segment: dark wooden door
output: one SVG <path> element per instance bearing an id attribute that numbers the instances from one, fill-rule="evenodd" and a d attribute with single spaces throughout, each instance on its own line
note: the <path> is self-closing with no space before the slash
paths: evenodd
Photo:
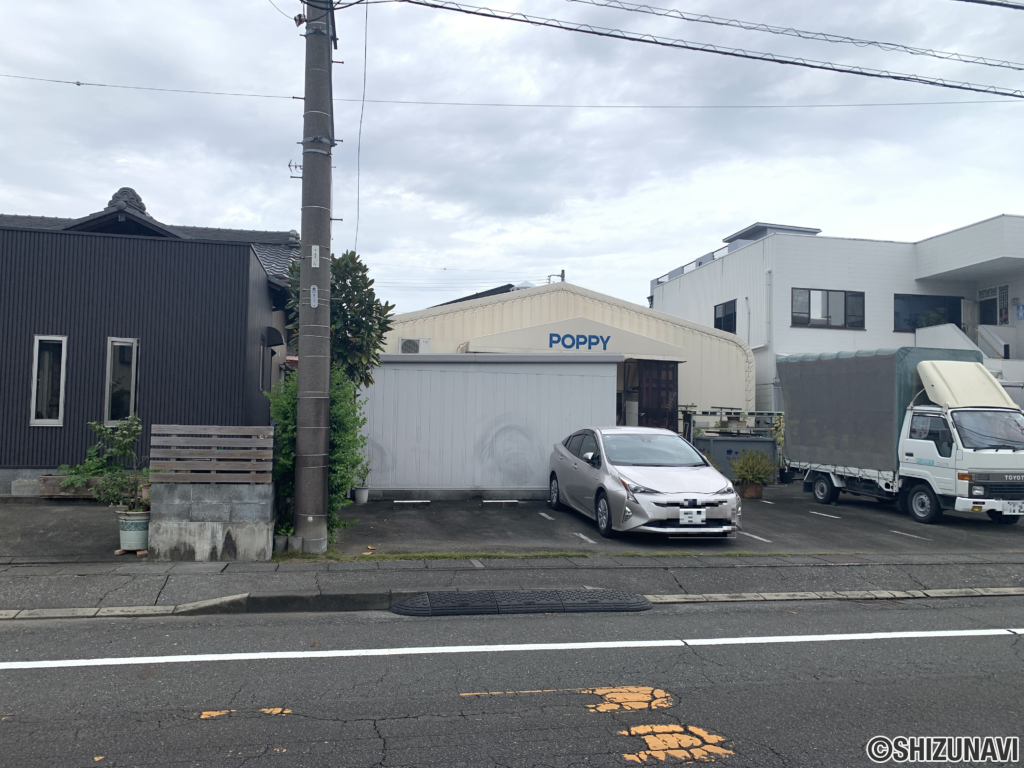
<path id="1" fill-rule="evenodd" d="M 670 361 L 638 360 L 639 376 L 638 426 L 662 428 L 678 431 L 678 363 Z"/>

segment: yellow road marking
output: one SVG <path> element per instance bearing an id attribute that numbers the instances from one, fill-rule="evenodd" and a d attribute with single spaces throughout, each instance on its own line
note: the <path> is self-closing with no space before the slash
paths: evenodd
<path id="1" fill-rule="evenodd" d="M 605 700 L 597 704 L 587 704 L 587 710 L 594 712 L 605 712 L 623 710 L 631 711 L 671 707 L 675 704 L 671 695 L 662 689 L 640 686 L 618 686 L 613 687 L 565 689 L 542 689 L 534 690 L 463 693 L 460 696 L 491 696 L 559 692 L 567 692 L 600 696 Z"/>
<path id="2" fill-rule="evenodd" d="M 213 710 L 209 711 L 205 711 L 201 713 L 200 719 L 210 719 L 218 717 L 227 714 L 231 712 L 235 712 L 237 710 Z"/>
<path id="3" fill-rule="evenodd" d="M 281 716 L 292 713 L 292 710 L 278 707 L 276 708 L 263 708 L 259 710 L 265 714 L 274 715 L 281 715 Z"/>
<path id="4" fill-rule="evenodd" d="M 644 740 L 648 749 L 634 753 L 627 753 L 622 755 L 628 762 L 645 763 L 651 758 L 664 762 L 668 756 L 680 760 L 713 760 L 717 757 L 734 755 L 733 751 L 717 745 L 726 739 L 694 726 L 687 727 L 676 725 L 641 725 L 617 733 L 626 736 L 641 736 Z"/>

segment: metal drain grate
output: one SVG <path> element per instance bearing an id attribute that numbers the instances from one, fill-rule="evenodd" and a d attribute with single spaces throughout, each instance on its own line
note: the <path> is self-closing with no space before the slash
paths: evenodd
<path id="1" fill-rule="evenodd" d="M 398 614 L 412 616 L 434 616 L 500 614 L 585 612 L 631 612 L 648 610 L 653 606 L 644 596 L 617 590 L 587 589 L 566 590 L 516 590 L 449 592 L 428 592 L 407 599 L 392 606 L 391 611 Z"/>

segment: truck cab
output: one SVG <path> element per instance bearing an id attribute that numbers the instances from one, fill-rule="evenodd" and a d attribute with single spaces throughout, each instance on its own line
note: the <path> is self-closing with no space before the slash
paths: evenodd
<path id="1" fill-rule="evenodd" d="M 908 407 L 898 447 L 900 504 L 918 521 L 928 523 L 936 521 L 946 509 L 964 512 L 985 512 L 992 520 L 1002 523 L 1016 523 L 1024 512 L 1024 414 L 1014 408 L 972 407 L 950 408 L 925 405 Z"/>

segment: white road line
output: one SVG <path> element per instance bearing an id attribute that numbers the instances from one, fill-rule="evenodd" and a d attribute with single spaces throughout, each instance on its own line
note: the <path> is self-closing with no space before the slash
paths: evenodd
<path id="1" fill-rule="evenodd" d="M 588 542 L 592 544 L 596 544 L 596 542 L 585 535 L 581 533 L 577 532 L 574 532 L 574 536 L 575 535 Z"/>
<path id="2" fill-rule="evenodd" d="M 809 513 L 834 519 L 841 519 L 841 517 L 827 514 L 814 511 L 809 511 Z"/>
<path id="3" fill-rule="evenodd" d="M 744 531 L 738 531 L 743 535 L 747 536 L 766 543 L 771 543 L 771 541 L 769 540 L 755 535 Z"/>
<path id="4" fill-rule="evenodd" d="M 554 521 L 554 518 L 544 512 L 540 512 L 539 515 L 549 520 Z"/>
<path id="5" fill-rule="evenodd" d="M 61 668 L 231 661 L 253 661 L 295 659 L 311 659 L 479 653 L 558 651 L 729 645 L 786 644 L 838 641 L 1000 636 L 1013 636 L 1024 635 L 1024 628 L 989 629 L 914 631 L 819 635 L 762 636 L 745 637 L 593 642 L 385 648 L 314 651 L 259 652 L 136 657 L 0 662 L 0 671 Z"/>
<path id="6" fill-rule="evenodd" d="M 768 500 L 761 499 L 762 502 L 768 504 L 774 504 L 774 502 L 766 501 Z"/>
<path id="7" fill-rule="evenodd" d="M 930 541 L 931 539 L 914 535 L 912 534 L 901 532 L 902 531 L 891 530 L 891 532 L 913 538 L 923 540 Z"/>

